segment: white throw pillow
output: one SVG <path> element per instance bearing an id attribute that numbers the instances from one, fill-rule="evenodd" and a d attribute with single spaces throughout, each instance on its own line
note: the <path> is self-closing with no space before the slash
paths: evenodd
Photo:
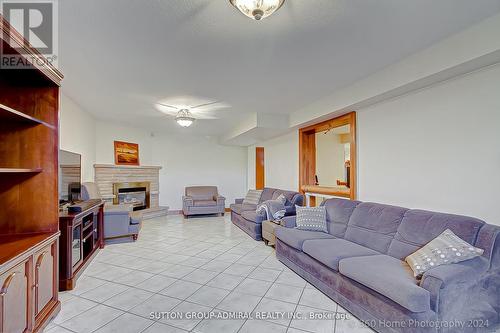
<path id="1" fill-rule="evenodd" d="M 315 207 L 306 207 L 296 206 L 296 229 L 303 230 L 314 231 L 318 231 L 327 233 L 326 210 L 325 206 Z"/>
<path id="2" fill-rule="evenodd" d="M 484 251 L 471 245 L 454 234 L 451 230 L 447 229 L 442 233 L 417 251 L 408 256 L 405 260 L 414 272 L 414 276 L 418 278 L 424 273 L 430 269 L 442 265 L 456 263 L 477 257 L 482 255 Z"/>

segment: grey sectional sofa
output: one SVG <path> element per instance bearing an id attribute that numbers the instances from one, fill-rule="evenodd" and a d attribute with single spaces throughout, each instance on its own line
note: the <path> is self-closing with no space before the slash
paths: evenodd
<path id="1" fill-rule="evenodd" d="M 230 204 L 231 214 L 231 221 L 256 240 L 262 240 L 262 223 L 266 217 L 262 214 L 255 213 L 258 205 L 251 205 L 243 204 L 243 199 L 236 199 L 234 204 Z M 284 194 L 287 199 L 285 206 L 286 212 L 286 216 L 290 216 L 295 215 L 295 205 L 303 206 L 304 196 L 298 192 L 288 191 L 272 188 L 264 188 L 260 199 L 259 204 L 265 201 L 275 199 L 281 194 Z"/>
<path id="2" fill-rule="evenodd" d="M 276 229 L 277 244 L 276 249 L 277 258 L 286 265 L 378 332 L 489 332 L 498 327 L 500 307 L 500 227 L 487 224 L 475 218 L 418 210 L 412 210 L 400 207 L 338 199 L 330 199 L 323 203 L 327 210 L 328 233 L 295 230 L 295 217 L 287 217 L 284 221 L 285 225 Z M 461 238 L 474 246 L 484 249 L 483 256 L 459 263 L 435 267 L 424 274 L 420 281 L 416 280 L 409 266 L 404 262 L 404 258 L 437 236 L 446 229 L 450 229 Z"/>

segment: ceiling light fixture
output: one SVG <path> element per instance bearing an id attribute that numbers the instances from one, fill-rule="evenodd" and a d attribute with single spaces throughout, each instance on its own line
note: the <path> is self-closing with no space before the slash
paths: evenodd
<path id="1" fill-rule="evenodd" d="M 258 21 L 269 16 L 279 9 L 283 4 L 285 0 L 229 0 L 231 4 L 237 8 L 241 12 L 248 17 Z"/>
<path id="2" fill-rule="evenodd" d="M 181 109 L 177 114 L 175 118 L 176 121 L 180 126 L 184 127 L 188 127 L 192 125 L 194 123 L 195 119 L 189 111 L 188 109 Z"/>

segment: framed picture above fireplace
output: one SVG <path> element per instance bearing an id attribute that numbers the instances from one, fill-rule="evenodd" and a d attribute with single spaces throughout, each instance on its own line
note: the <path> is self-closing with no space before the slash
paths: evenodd
<path id="1" fill-rule="evenodd" d="M 115 163 L 117 165 L 122 165 L 139 166 L 139 145 L 135 143 L 132 143 L 120 141 L 114 141 Z"/>

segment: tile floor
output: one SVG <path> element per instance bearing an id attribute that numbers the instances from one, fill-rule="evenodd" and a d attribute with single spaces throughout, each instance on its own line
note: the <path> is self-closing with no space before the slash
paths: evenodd
<path id="1" fill-rule="evenodd" d="M 185 220 L 180 216 L 172 216 L 145 221 L 138 242 L 110 245 L 101 251 L 79 280 L 74 291 L 60 293 L 62 310 L 46 329 L 45 333 L 79 333 L 90 332 L 149 333 L 214 332 L 218 333 L 249 332 L 297 333 L 308 332 L 364 333 L 372 331 L 277 260 L 273 249 L 253 240 L 232 224 L 227 213 L 225 217 L 208 217 Z M 169 318 L 160 315 L 151 317 L 151 313 L 169 312 L 176 313 L 194 312 L 211 313 L 222 316 L 227 312 L 255 313 L 254 319 L 232 319 L 220 320 L 208 318 Z M 285 313 L 330 315 L 330 319 L 320 320 L 293 318 L 289 316 L 281 317 L 272 314 L 281 311 Z"/>

